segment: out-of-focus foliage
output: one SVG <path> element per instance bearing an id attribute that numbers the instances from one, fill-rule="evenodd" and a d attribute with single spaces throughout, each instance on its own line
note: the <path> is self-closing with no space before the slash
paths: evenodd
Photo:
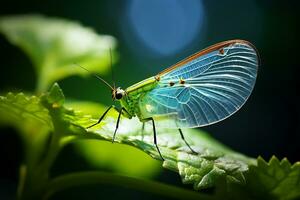
<path id="1" fill-rule="evenodd" d="M 4 17 L 0 18 L 0 32 L 4 34 L 10 42 L 22 48 L 29 56 L 33 63 L 38 77 L 37 89 L 39 92 L 46 91 L 50 85 L 56 81 L 75 74 L 84 75 L 88 73 L 75 65 L 75 63 L 79 64 L 83 66 L 88 66 L 89 70 L 95 72 L 104 73 L 110 66 L 110 57 L 109 55 L 110 49 L 114 50 L 116 46 L 116 41 L 113 37 L 106 35 L 100 35 L 90 28 L 81 26 L 79 23 L 55 18 L 47 18 L 37 15 L 25 15 L 19 16 Z"/>
<path id="2" fill-rule="evenodd" d="M 103 74 L 110 68 L 110 50 L 112 50 L 113 56 L 115 58 L 116 39 L 107 35 L 100 35 L 90 28 L 81 26 L 79 23 L 56 18 L 49 18 L 37 15 L 25 15 L 23 16 L 13 16 L 0 18 L 0 31 L 7 37 L 9 41 L 23 49 L 28 55 L 32 61 L 36 70 L 38 78 L 37 86 L 39 91 L 45 91 L 51 83 L 72 75 L 88 75 L 86 71 L 76 66 L 75 63 L 84 66 L 93 72 Z M 131 175 L 142 175 L 141 171 L 146 169 L 149 176 L 155 175 L 159 169 L 159 165 L 154 161 L 137 151 L 126 152 L 124 148 L 124 156 L 132 158 L 132 163 L 124 159 L 122 160 L 117 156 L 118 150 L 114 148 L 99 148 L 99 145 L 93 145 L 89 142 L 84 141 L 76 146 L 80 153 L 89 155 L 85 157 L 87 162 L 96 163 L 96 167 L 105 168 L 112 163 L 118 163 L 118 166 L 124 166 L 124 168 L 113 168 L 113 171 L 125 173 L 127 172 Z M 103 112 L 104 107 L 100 104 L 82 102 L 76 101 L 68 101 L 67 107 L 72 107 L 86 112 L 96 118 Z M 95 160 L 99 160 L 98 154 L 109 154 L 110 156 L 100 162 Z M 28 124 L 26 119 L 17 121 L 23 126 Z M 145 162 L 137 162 L 144 158 Z M 53 96 L 57 98 L 58 94 Z M 28 133 L 32 133 L 31 129 Z M 23 95 L 19 94 L 20 98 Z M 30 140 L 32 138 L 25 138 Z"/>
<path id="3" fill-rule="evenodd" d="M 157 161 L 154 161 L 151 157 L 147 156 L 142 152 L 130 147 L 118 144 L 113 144 L 109 142 L 105 142 L 93 140 L 86 141 L 81 141 L 75 144 L 80 152 L 92 167 L 109 169 L 116 172 L 130 176 L 137 177 L 151 178 L 157 174 L 161 171 L 161 163 Z M 114 151 L 110 150 L 114 148 Z"/>

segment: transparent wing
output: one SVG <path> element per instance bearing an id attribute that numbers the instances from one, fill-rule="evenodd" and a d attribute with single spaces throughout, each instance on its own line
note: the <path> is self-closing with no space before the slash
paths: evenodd
<path id="1" fill-rule="evenodd" d="M 150 91 L 140 98 L 139 105 L 143 118 L 152 117 L 162 122 L 159 126 L 170 127 L 198 127 L 208 125 L 224 119 L 228 117 L 238 110 L 245 102 L 253 89 L 257 75 L 258 57 L 256 50 L 250 43 L 240 40 L 233 40 L 214 45 L 186 59 L 158 74 L 160 78 L 157 87 Z"/>

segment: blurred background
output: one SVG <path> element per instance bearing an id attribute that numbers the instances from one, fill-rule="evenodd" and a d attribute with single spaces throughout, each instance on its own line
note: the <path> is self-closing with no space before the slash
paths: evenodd
<path id="1" fill-rule="evenodd" d="M 256 46 L 260 54 L 261 63 L 255 88 L 250 98 L 240 111 L 222 122 L 203 128 L 215 138 L 233 149 L 249 156 L 256 157 L 260 155 L 267 160 L 274 154 L 279 158 L 287 157 L 291 162 L 300 161 L 300 92 L 298 84 L 299 52 L 299 31 L 300 7 L 296 1 L 262 0 L 258 1 L 250 0 L 239 1 L 235 0 L 220 1 L 212 0 L 208 1 L 196 0 L 183 1 L 175 0 L 153 0 L 149 1 L 135 0 L 118 1 L 114 0 L 66 1 L 43 1 L 31 0 L 23 1 L 11 0 L 1 2 L 0 12 L 1 16 L 7 15 L 35 13 L 78 21 L 85 26 L 91 27 L 101 34 L 113 35 L 118 41 L 117 51 L 119 55 L 114 69 L 117 85 L 124 88 L 155 74 L 193 53 L 218 42 L 231 39 L 241 39 L 248 40 Z M 11 44 L 0 34 L 0 55 L 1 59 L 0 86 L 1 93 L 12 90 L 33 91 L 35 87 L 36 77 L 32 64 L 23 52 Z M 9 195 L 14 192 L 17 182 L 18 165 L 22 159 L 21 144 L 12 128 L 1 128 L 0 141 L 0 157 L 1 163 L 0 180 L 1 190 Z M 67 98 L 78 99 L 99 102 L 105 105 L 111 105 L 111 94 L 102 95 L 107 89 L 91 77 L 87 78 L 73 76 L 59 82 Z M 88 168 L 85 160 L 70 147 L 67 147 L 55 165 L 54 173 L 73 170 L 83 170 Z M 94 187 L 84 188 L 92 196 L 101 197 L 105 194 L 110 197 L 121 197 L 151 199 L 148 194 L 108 186 Z M 180 177 L 175 173 L 160 169 L 159 162 L 154 161 L 148 165 L 157 166 L 155 171 L 148 178 L 181 185 Z M 127 147 L 118 147 L 112 156 L 119 156 L 118 152 L 125 151 Z M 111 81 L 111 75 L 107 74 L 104 78 Z M 122 155 L 126 158 L 131 153 Z M 121 191 L 116 195 L 115 190 Z M 113 170 L 106 166 L 106 170 Z M 114 145 L 106 148 L 115 148 Z"/>

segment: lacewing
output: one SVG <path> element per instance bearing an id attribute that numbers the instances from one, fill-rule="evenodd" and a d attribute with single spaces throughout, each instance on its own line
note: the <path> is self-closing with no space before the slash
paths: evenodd
<path id="1" fill-rule="evenodd" d="M 206 126 L 220 121 L 230 116 L 242 107 L 248 98 L 252 91 L 255 83 L 259 61 L 258 53 L 252 44 L 243 40 L 229 40 L 211 46 L 187 58 L 164 70 L 156 75 L 135 84 L 125 89 L 118 87 L 112 86 L 100 77 L 95 75 L 111 89 L 112 93 L 112 99 L 119 102 L 121 107 L 118 111 L 119 113 L 113 138 L 113 142 L 119 125 L 121 115 L 130 118 L 137 116 L 143 123 L 151 120 L 153 127 L 154 139 L 154 143 L 161 158 L 163 158 L 157 145 L 156 134 L 156 122 L 159 126 L 178 129 L 183 140 L 192 152 L 196 153 L 185 140 L 181 128 L 192 128 Z M 104 113 L 96 123 L 86 128 L 90 128 L 100 123 L 110 109 L 116 107 L 112 104 Z"/>

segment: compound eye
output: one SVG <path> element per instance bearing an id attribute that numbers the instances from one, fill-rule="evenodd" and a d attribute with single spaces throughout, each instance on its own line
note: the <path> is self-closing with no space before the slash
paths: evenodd
<path id="1" fill-rule="evenodd" d="M 116 99 L 118 99 L 118 100 L 122 98 L 123 97 L 122 93 L 116 93 Z"/>

